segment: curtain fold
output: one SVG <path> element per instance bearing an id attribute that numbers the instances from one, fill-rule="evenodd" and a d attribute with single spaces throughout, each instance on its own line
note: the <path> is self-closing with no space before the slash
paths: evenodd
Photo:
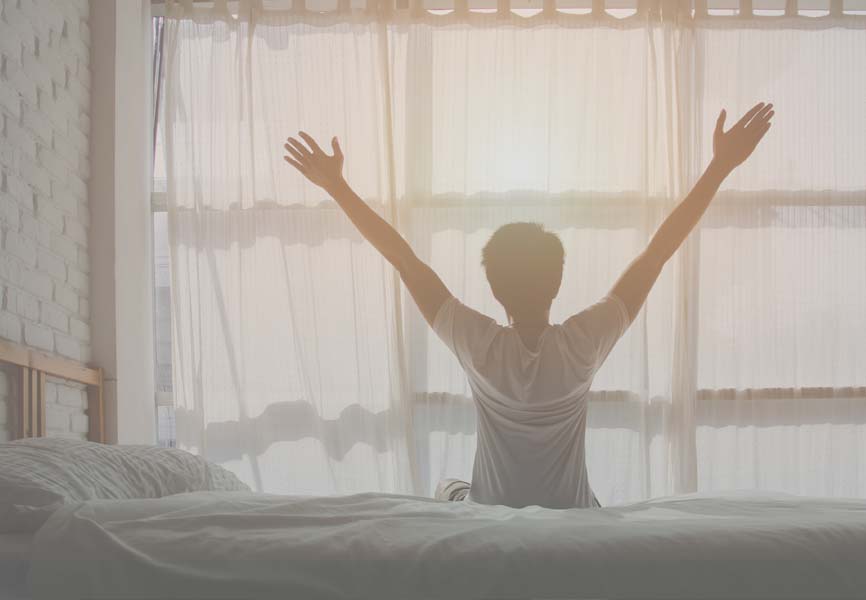
<path id="1" fill-rule="evenodd" d="M 559 234 L 566 248 L 565 276 L 550 317 L 559 322 L 603 295 L 708 163 L 714 119 L 723 106 L 731 118 L 762 98 L 778 105 L 777 125 L 755 156 L 728 181 L 702 224 L 663 272 L 644 309 L 594 380 L 586 440 L 590 480 L 603 504 L 723 487 L 761 487 L 821 495 L 866 495 L 866 385 L 866 270 L 866 117 L 858 100 L 866 96 L 866 29 L 850 26 L 799 27 L 782 20 L 773 28 L 681 18 L 679 3 L 658 3 L 630 19 L 529 19 L 473 14 L 471 18 L 408 17 L 400 9 L 388 20 L 263 10 L 253 1 L 238 13 L 173 6 L 165 22 L 163 130 L 165 136 L 172 295 L 173 367 L 178 443 L 234 470 L 255 489 L 271 492 L 328 494 L 367 491 L 430 494 L 441 477 L 469 477 L 475 448 L 474 408 L 460 366 L 429 330 L 390 266 L 360 237 L 334 203 L 281 161 L 284 139 L 302 129 L 323 141 L 338 135 L 346 157 L 345 176 L 357 192 L 400 230 L 461 300 L 503 322 L 480 265 L 480 249 L 498 225 L 517 220 L 538 221 Z"/>

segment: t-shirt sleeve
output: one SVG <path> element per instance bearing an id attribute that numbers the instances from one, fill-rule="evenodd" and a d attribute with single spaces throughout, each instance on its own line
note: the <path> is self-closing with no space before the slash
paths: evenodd
<path id="1" fill-rule="evenodd" d="M 568 336 L 572 338 L 574 345 L 583 349 L 594 364 L 596 369 L 600 367 L 617 342 L 627 329 L 630 323 L 630 318 L 626 307 L 622 300 L 611 293 L 598 302 L 566 320 L 563 326 Z"/>
<path id="2" fill-rule="evenodd" d="M 485 355 L 493 334 L 499 326 L 494 320 L 466 306 L 454 297 L 450 297 L 442 304 L 433 321 L 433 329 L 438 336 L 453 352 L 464 369 L 475 364 Z"/>

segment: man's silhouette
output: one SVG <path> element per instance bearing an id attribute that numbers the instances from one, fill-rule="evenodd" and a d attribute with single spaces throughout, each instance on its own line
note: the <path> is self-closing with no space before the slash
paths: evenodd
<path id="1" fill-rule="evenodd" d="M 714 133 L 712 161 L 689 194 L 663 222 L 644 251 L 630 265 L 603 299 L 559 324 L 549 324 L 549 309 L 560 288 L 564 259 L 563 247 L 556 235 L 532 223 L 513 223 L 497 229 L 484 249 L 482 260 L 494 297 L 504 306 L 510 324 L 506 327 L 469 308 L 453 297 L 436 273 L 417 257 L 403 237 L 359 198 L 342 177 L 343 155 L 336 137 L 332 139 L 333 155 L 327 155 L 307 133 L 299 132 L 306 144 L 288 137 L 285 160 L 334 198 L 358 229 L 397 270 L 428 324 L 454 353 L 468 378 L 478 413 L 478 440 L 471 485 L 451 479 L 439 492 L 450 498 L 466 496 L 475 502 L 519 507 L 537 505 L 552 508 L 590 507 L 599 505 L 587 479 L 584 449 L 587 396 L 594 374 L 637 314 L 661 270 L 700 219 L 725 177 L 749 157 L 769 128 L 773 104 L 758 103 L 729 130 L 724 132 L 725 110 L 720 113 Z"/>

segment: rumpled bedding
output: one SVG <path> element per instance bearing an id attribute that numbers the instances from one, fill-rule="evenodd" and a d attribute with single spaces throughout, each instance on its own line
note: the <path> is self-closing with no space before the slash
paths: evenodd
<path id="1" fill-rule="evenodd" d="M 866 593 L 866 500 L 826 500 L 775 494 L 686 495 L 599 509 L 552 510 L 535 507 L 519 509 L 391 495 L 367 494 L 339 497 L 290 497 L 237 492 L 196 492 L 149 500 L 87 501 L 61 507 L 35 535 L 29 585 L 34 598 L 265 599 L 323 599 L 374 598 L 381 600 L 500 598 L 734 599 L 753 598 L 862 598 Z"/>

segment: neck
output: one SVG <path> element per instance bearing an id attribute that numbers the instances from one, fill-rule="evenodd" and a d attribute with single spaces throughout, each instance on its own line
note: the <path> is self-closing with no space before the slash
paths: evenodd
<path id="1" fill-rule="evenodd" d="M 545 327 L 549 325 L 549 314 L 546 313 L 542 315 L 525 315 L 517 317 L 510 315 L 508 317 L 511 326 L 519 328 L 534 328 Z"/>

